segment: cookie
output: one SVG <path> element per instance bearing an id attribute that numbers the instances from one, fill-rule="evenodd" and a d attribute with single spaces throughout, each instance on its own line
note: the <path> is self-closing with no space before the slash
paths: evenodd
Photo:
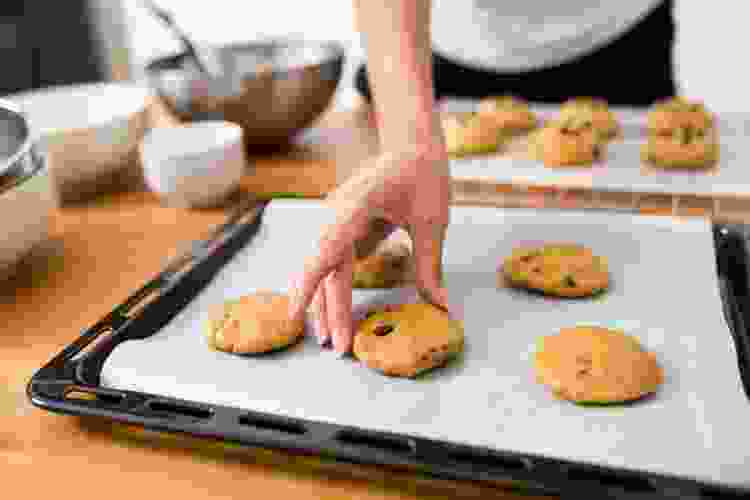
<path id="1" fill-rule="evenodd" d="M 592 127 L 603 139 L 608 140 L 615 139 L 620 133 L 620 126 L 614 114 L 610 109 L 606 101 L 602 99 L 589 97 L 579 97 L 567 101 L 561 106 L 560 115 L 560 120 L 563 121 L 573 118 L 588 120 L 592 123 Z"/>
<path id="2" fill-rule="evenodd" d="M 450 155 L 457 156 L 473 155 L 494 153 L 498 151 L 503 141 L 503 132 L 492 119 L 477 113 L 463 113 L 459 114 L 442 115 L 441 118 L 447 151 Z"/>
<path id="3" fill-rule="evenodd" d="M 698 129 L 688 126 L 681 126 L 669 132 L 662 132 L 649 136 L 642 149 L 642 160 L 657 167 L 673 169 L 701 169 L 710 167 L 716 164 L 719 158 L 719 144 L 715 134 L 712 130 Z"/>
<path id="4" fill-rule="evenodd" d="M 219 304 L 210 311 L 206 334 L 209 346 L 215 350 L 238 354 L 256 354 L 274 351 L 287 347 L 299 340 L 304 335 L 304 319 L 293 322 L 288 319 L 290 300 L 287 295 L 268 291 L 261 291 Z"/>
<path id="5" fill-rule="evenodd" d="M 715 121 L 713 115 L 702 102 L 687 99 L 683 97 L 677 97 L 662 101 L 655 104 L 649 112 L 647 119 L 647 130 L 652 134 L 670 133 L 676 129 L 683 127 L 687 127 L 705 131 L 714 128 Z"/>
<path id="6" fill-rule="evenodd" d="M 534 360 L 534 365 L 537 381 L 550 388 L 556 397 L 581 404 L 610 404 L 634 401 L 656 392 L 664 380 L 663 371 L 654 354 L 645 350 L 635 338 L 621 331 L 589 326 L 562 329 L 559 333 L 541 339 Z"/>
<path id="7" fill-rule="evenodd" d="M 355 260 L 353 278 L 353 288 L 364 289 L 384 289 L 398 287 L 408 282 L 410 275 L 411 252 L 409 246 L 402 241 L 379 246 L 370 256 Z"/>
<path id="8" fill-rule="evenodd" d="M 551 244 L 542 246 L 516 249 L 505 259 L 499 272 L 500 286 L 507 284 L 512 287 L 542 292 L 548 295 L 571 298 L 579 298 L 597 295 L 609 287 L 609 272 L 606 258 L 594 255 L 590 249 L 577 244 Z"/>
<path id="9" fill-rule="evenodd" d="M 482 99 L 479 104 L 478 113 L 493 121 L 500 129 L 510 134 L 516 134 L 526 132 L 532 130 L 537 127 L 538 121 L 536 117 L 525 100 L 508 95 L 492 97 Z"/>
<path id="10" fill-rule="evenodd" d="M 462 351 L 464 346 L 464 333 L 462 323 L 450 318 L 446 312 L 430 304 L 412 303 L 379 308 L 370 312 L 357 328 L 353 349 L 354 356 L 369 368 L 389 376 L 404 377 L 414 377 L 424 372 L 443 365 Z"/>
<path id="11" fill-rule="evenodd" d="M 555 122 L 543 128 L 531 144 L 534 149 L 531 153 L 548 167 L 579 166 L 590 166 L 603 157 L 604 145 L 602 140 L 594 129 L 591 121 L 577 117 Z"/>

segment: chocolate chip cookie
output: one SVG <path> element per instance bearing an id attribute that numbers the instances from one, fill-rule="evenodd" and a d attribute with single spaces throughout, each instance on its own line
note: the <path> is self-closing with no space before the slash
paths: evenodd
<path id="1" fill-rule="evenodd" d="M 556 397 L 581 404 L 611 404 L 637 400 L 657 391 L 664 381 L 663 371 L 654 354 L 645 350 L 635 338 L 621 331 L 589 326 L 563 328 L 559 333 L 541 339 L 534 361 L 534 368 L 538 382 L 550 388 Z"/>
<path id="2" fill-rule="evenodd" d="M 370 311 L 358 327 L 354 341 L 353 352 L 356 358 L 369 368 L 389 376 L 404 377 L 414 377 L 424 372 L 443 365 L 464 350 L 464 333 L 462 323 L 449 317 L 446 312 L 430 304 L 411 303 L 376 308 Z"/>
<path id="3" fill-rule="evenodd" d="M 280 350 L 293 344 L 304 335 L 304 320 L 292 321 L 287 318 L 291 299 L 285 294 L 269 291 L 259 291 L 214 306 L 209 313 L 206 334 L 209 346 L 214 350 L 237 354 L 257 354 Z"/>
<path id="4" fill-rule="evenodd" d="M 499 285 L 509 284 L 511 287 L 537 291 L 547 295 L 571 298 L 578 298 L 594 296 L 606 290 L 609 285 L 609 272 L 606 258 L 594 255 L 590 249 L 576 244 L 551 244 L 543 246 L 515 249 L 510 256 L 505 259 L 499 273 Z"/>

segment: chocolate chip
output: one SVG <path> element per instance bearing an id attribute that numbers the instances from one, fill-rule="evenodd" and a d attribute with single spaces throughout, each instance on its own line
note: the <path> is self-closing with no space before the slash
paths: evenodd
<path id="1" fill-rule="evenodd" d="M 390 325 L 378 325 L 373 331 L 374 335 L 378 336 L 380 337 L 385 336 L 393 332 L 394 331 L 394 327 Z"/>
<path id="2" fill-rule="evenodd" d="M 576 285 L 576 280 L 571 275 L 567 275 L 563 280 L 563 285 L 569 287 L 575 287 Z"/>
<path id="3" fill-rule="evenodd" d="M 563 281 L 564 282 L 564 286 L 569 287 L 576 287 L 577 285 L 575 279 L 570 275 L 566 275 Z"/>

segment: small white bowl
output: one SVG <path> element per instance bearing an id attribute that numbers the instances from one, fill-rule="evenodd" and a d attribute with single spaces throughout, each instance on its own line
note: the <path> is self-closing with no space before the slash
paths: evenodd
<path id="1" fill-rule="evenodd" d="M 169 127 L 155 128 L 148 132 L 139 148 L 145 181 L 148 187 L 162 198 L 168 205 L 180 208 L 217 206 L 238 188 L 246 166 L 246 162 L 243 144 L 243 131 L 239 125 L 223 121 L 203 121 Z"/>

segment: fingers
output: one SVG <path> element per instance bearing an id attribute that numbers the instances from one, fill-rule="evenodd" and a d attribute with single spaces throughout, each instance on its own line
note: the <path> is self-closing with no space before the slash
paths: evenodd
<path id="1" fill-rule="evenodd" d="M 356 240 L 362 232 L 360 228 L 365 226 L 362 221 L 353 218 L 350 220 L 329 226 L 322 235 L 318 244 L 317 251 L 310 256 L 305 263 L 303 272 L 295 278 L 291 286 L 292 292 L 290 312 L 291 319 L 297 320 L 303 317 L 307 308 L 311 303 L 316 292 L 323 284 L 323 280 L 327 276 L 345 260 L 352 247 L 352 242 Z"/>
<path id="2" fill-rule="evenodd" d="M 353 335 L 352 328 L 352 287 L 354 256 L 353 247 L 343 261 L 325 280 L 325 291 L 327 312 L 328 330 L 331 336 L 334 351 L 340 355 L 348 353 L 351 349 Z"/>
<path id="3" fill-rule="evenodd" d="M 447 292 L 442 285 L 442 266 L 443 246 L 447 225 L 423 221 L 419 221 L 410 228 L 411 237 L 414 248 L 414 258 L 417 286 L 424 299 L 445 310 L 449 310 Z"/>
<path id="4" fill-rule="evenodd" d="M 312 302 L 312 320 L 315 334 L 320 345 L 326 344 L 330 338 L 330 331 L 328 327 L 327 303 L 325 289 L 325 280 L 318 287 Z"/>

